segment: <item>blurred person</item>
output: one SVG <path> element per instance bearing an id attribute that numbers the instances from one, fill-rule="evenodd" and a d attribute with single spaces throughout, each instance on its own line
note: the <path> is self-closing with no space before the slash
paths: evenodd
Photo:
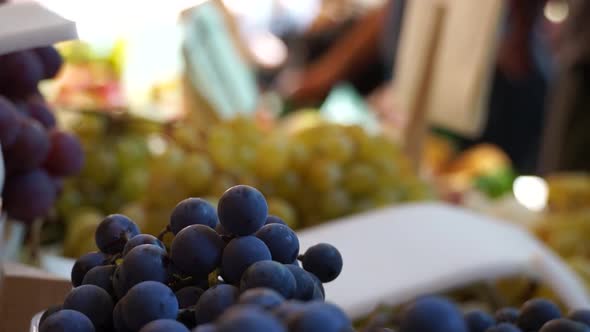
<path id="1" fill-rule="evenodd" d="M 538 159 L 539 145 L 545 117 L 545 101 L 553 69 L 550 51 L 542 33 L 541 19 L 546 0 L 508 0 L 508 13 L 500 42 L 489 101 L 489 115 L 482 135 L 475 140 L 459 139 L 463 148 L 483 142 L 496 144 L 509 155 L 518 171 L 526 173 L 535 172 Z M 320 102 L 339 81 L 350 81 L 375 105 L 391 117 L 394 97 L 388 83 L 395 77 L 394 68 L 403 15 L 408 0 L 389 0 L 385 5 L 370 12 L 362 18 L 321 57 L 298 72 L 287 73 L 279 79 L 279 87 L 285 96 L 299 106 Z"/>
<path id="2" fill-rule="evenodd" d="M 547 126 L 544 138 L 542 154 L 541 169 L 542 173 L 549 173 L 563 171 L 581 171 L 590 172 L 590 38 L 590 26 L 587 21 L 590 17 L 590 0 L 569 0 L 569 15 L 563 27 L 558 55 L 559 69 L 553 93 L 547 120 Z"/>

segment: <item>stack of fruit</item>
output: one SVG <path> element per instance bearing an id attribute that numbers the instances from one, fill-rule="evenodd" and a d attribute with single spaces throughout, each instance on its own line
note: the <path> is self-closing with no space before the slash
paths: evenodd
<path id="1" fill-rule="evenodd" d="M 278 218 L 267 214 L 268 207 L 263 195 L 253 187 L 238 185 L 227 190 L 220 199 L 217 210 L 205 200 L 192 198 L 181 201 L 173 211 L 165 231 L 174 234 L 170 247 L 166 247 L 158 238 L 140 232 L 136 224 L 123 215 L 111 215 L 101 222 L 96 232 L 96 243 L 100 251 L 87 254 L 78 259 L 72 270 L 72 289 L 62 305 L 46 310 L 40 320 L 40 332 L 190 332 L 247 332 L 251 331 L 286 332 L 332 332 L 355 331 L 350 318 L 336 305 L 326 302 L 322 283 L 333 281 L 342 272 L 343 260 L 337 249 L 323 242 L 309 248 L 299 256 L 299 242 L 295 233 Z M 425 296 L 394 310 L 381 310 L 370 316 L 359 329 L 363 331 L 438 332 L 590 332 L 590 310 L 580 308 L 563 317 L 559 306 L 547 300 L 535 299 L 528 301 L 519 309 L 508 307 L 500 309 L 493 316 L 481 310 L 462 311 L 457 304 L 443 297 Z"/>
<path id="2" fill-rule="evenodd" d="M 399 202 L 427 198 L 430 194 L 426 185 L 420 181 L 401 152 L 394 143 L 379 135 L 371 135 L 358 126 L 348 126 L 316 121 L 313 125 L 299 126 L 284 120 L 262 124 L 253 117 L 238 117 L 217 123 L 201 133 L 190 120 L 159 127 L 158 139 L 149 136 L 155 132 L 138 131 L 135 119 L 116 129 L 105 129 L 117 123 L 112 121 L 107 125 L 91 115 L 82 115 L 83 120 L 72 126 L 84 144 L 89 160 L 79 177 L 66 183 L 64 193 L 58 205 L 59 217 L 67 222 L 65 254 L 76 257 L 91 249 L 94 230 L 104 215 L 118 210 L 131 215 L 147 234 L 157 235 L 168 221 L 169 213 L 176 203 L 185 197 L 203 197 L 215 205 L 217 197 L 228 187 L 241 183 L 258 187 L 268 198 L 270 212 L 280 217 L 292 228 L 309 226 L 326 220 Z"/>
<path id="3" fill-rule="evenodd" d="M 589 290 L 590 288 L 590 248 L 587 240 L 590 233 L 590 175 L 572 173 L 568 174 L 556 174 L 546 178 L 549 189 L 548 207 L 546 212 L 534 226 L 534 230 L 541 240 L 563 257 L 580 275 L 585 281 Z"/>
<path id="4" fill-rule="evenodd" d="M 147 234 L 141 234 L 137 225 L 124 215 L 112 215 L 103 220 L 96 231 L 96 243 L 101 251 L 86 254 L 77 260 L 72 270 L 72 283 L 75 288 L 67 295 L 63 305 L 46 311 L 40 323 L 40 332 L 133 331 L 184 331 L 196 327 L 198 331 L 286 331 L 284 324 L 289 317 L 288 327 L 295 331 L 346 331 L 352 329 L 351 320 L 337 307 L 324 301 L 323 283 L 335 280 L 342 270 L 343 260 L 337 249 L 324 243 L 310 247 L 303 255 L 299 255 L 299 241 L 294 232 L 279 218 L 268 215 L 268 207 L 264 196 L 253 187 L 238 185 L 227 190 L 219 200 L 217 214 L 214 207 L 202 199 L 192 198 L 181 201 L 173 211 L 167 231 L 175 234 L 170 247 L 166 247 L 159 239 Z"/>
<path id="5" fill-rule="evenodd" d="M 83 163 L 83 154 L 81 146 L 75 137 L 63 131 L 56 129 L 56 119 L 37 89 L 39 82 L 55 76 L 62 63 L 61 57 L 53 47 L 44 47 L 35 49 L 7 54 L 0 56 L 0 140 L 6 165 L 6 183 L 2 193 L 3 207 L 10 218 L 25 222 L 30 222 L 47 214 L 55 202 L 60 189 L 63 177 L 73 175 L 79 171 Z"/>

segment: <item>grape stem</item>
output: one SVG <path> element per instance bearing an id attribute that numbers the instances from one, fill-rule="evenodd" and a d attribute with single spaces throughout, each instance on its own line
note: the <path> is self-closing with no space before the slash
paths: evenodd
<path id="1" fill-rule="evenodd" d="M 162 230 L 158 236 L 157 235 L 158 240 L 163 241 L 164 236 L 170 232 L 171 232 L 170 227 L 169 225 L 167 226 Z"/>
<path id="2" fill-rule="evenodd" d="M 43 218 L 36 218 L 31 225 L 31 237 L 30 237 L 31 259 L 33 262 L 37 262 L 39 259 L 41 237 L 41 233 L 43 224 Z"/>

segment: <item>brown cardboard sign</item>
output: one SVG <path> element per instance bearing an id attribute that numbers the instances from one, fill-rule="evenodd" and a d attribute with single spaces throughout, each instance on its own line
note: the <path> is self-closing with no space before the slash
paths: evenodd
<path id="1" fill-rule="evenodd" d="M 47 273 L 38 269 L 19 264 L 6 262 L 3 266 L 3 279 L 0 285 L 0 332 L 11 332 L 28 331 L 32 317 L 37 313 L 53 305 L 62 304 L 65 297 L 72 287 L 70 281 Z"/>

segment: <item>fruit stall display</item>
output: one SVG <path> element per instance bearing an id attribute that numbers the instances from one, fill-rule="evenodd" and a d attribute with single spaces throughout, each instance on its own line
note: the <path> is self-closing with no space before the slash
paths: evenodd
<path id="1" fill-rule="evenodd" d="M 72 268 L 71 281 L 74 288 L 67 294 L 62 304 L 47 309 L 37 322 L 39 332 L 91 332 L 102 331 L 175 332 L 224 331 L 315 332 L 369 331 L 430 332 L 581 332 L 590 330 L 590 310 L 581 307 L 565 314 L 556 303 L 540 298 L 529 300 L 515 307 L 500 307 L 492 311 L 480 309 L 463 309 L 461 304 L 443 296 L 425 295 L 397 308 L 380 308 L 365 319 L 355 322 L 338 306 L 327 301 L 323 284 L 335 281 L 347 261 L 334 246 L 324 243 L 314 244 L 301 253 L 297 235 L 283 220 L 268 214 L 268 204 L 261 192 L 250 186 L 238 185 L 228 189 L 220 198 L 216 208 L 201 198 L 189 198 L 182 201 L 173 209 L 166 231 L 174 236 L 169 246 L 150 234 L 142 234 L 137 224 L 122 214 L 110 215 L 100 222 L 95 234 L 95 241 L 99 250 L 81 256 Z"/>
<path id="2" fill-rule="evenodd" d="M 590 248 L 587 240 L 590 229 L 590 175 L 582 173 L 564 173 L 550 176 L 546 178 L 549 189 L 549 194 L 546 211 L 533 226 L 533 232 L 550 247 L 567 261 L 570 265 L 585 281 L 590 288 Z"/>
<path id="3" fill-rule="evenodd" d="M 226 188 L 239 183 L 257 186 L 268 198 L 270 212 L 280 217 L 295 229 L 313 225 L 319 222 L 400 202 L 426 199 L 432 197 L 431 189 L 417 176 L 396 144 L 379 135 L 371 135 L 359 126 L 333 124 L 305 113 L 296 114 L 286 119 L 259 121 L 256 117 L 240 116 L 214 124 L 204 131 L 197 130 L 191 123 L 190 118 L 165 124 L 159 124 L 132 117 L 116 117 L 104 114 L 81 113 L 74 116 L 77 120 L 69 121 L 70 129 L 79 136 L 87 156 L 87 162 L 78 176 L 65 182 L 63 193 L 57 204 L 57 219 L 65 224 L 65 254 L 75 258 L 93 246 L 92 233 L 104 216 L 115 211 L 122 211 L 133 216 L 147 233 L 157 235 L 168 222 L 170 209 L 184 197 L 201 196 L 216 204 L 214 197 L 221 195 Z M 47 228 L 57 227 L 49 223 Z"/>

